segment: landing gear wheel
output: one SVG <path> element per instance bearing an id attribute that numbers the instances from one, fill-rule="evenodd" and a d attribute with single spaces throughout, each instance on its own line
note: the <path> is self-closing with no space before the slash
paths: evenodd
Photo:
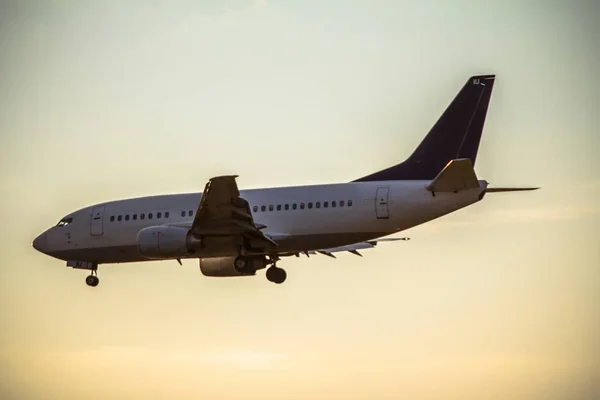
<path id="1" fill-rule="evenodd" d="M 86 283 L 88 286 L 95 287 L 99 284 L 99 278 L 95 275 L 90 275 L 86 277 Z"/>
<path id="2" fill-rule="evenodd" d="M 246 257 L 242 256 L 238 256 L 234 261 L 234 268 L 239 272 L 243 274 L 251 274 L 255 272 L 252 268 L 252 263 L 250 259 Z"/>
<path id="3" fill-rule="evenodd" d="M 274 283 L 279 284 L 283 283 L 286 279 L 287 278 L 287 274 L 285 270 L 277 267 L 273 266 L 266 270 L 266 276 L 269 281 Z"/>

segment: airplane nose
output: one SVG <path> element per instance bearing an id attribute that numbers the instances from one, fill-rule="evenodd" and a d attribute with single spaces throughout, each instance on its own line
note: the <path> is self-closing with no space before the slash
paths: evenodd
<path id="1" fill-rule="evenodd" d="M 34 239 L 32 245 L 36 250 L 41 252 L 44 253 L 47 247 L 47 233 L 44 232 L 38 236 Z"/>

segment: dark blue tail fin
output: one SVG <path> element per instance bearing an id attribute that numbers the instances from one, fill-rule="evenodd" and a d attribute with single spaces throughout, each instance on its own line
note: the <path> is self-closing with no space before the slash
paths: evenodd
<path id="1" fill-rule="evenodd" d="M 411 156 L 402 163 L 353 181 L 358 182 L 393 180 L 430 180 L 435 178 L 450 160 L 468 158 L 475 164 L 477 154 L 489 103 L 496 75 L 482 75 L 470 77 L 461 90 Z"/>

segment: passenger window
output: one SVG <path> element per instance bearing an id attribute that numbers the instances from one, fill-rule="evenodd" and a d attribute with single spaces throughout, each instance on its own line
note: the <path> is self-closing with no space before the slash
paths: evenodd
<path id="1" fill-rule="evenodd" d="M 311 209 L 312 209 L 313 203 L 311 202 L 308 203 L 308 208 Z"/>
<path id="2" fill-rule="evenodd" d="M 305 204 L 304 203 L 300 203 L 300 208 L 303 209 L 305 208 Z"/>
<path id="3" fill-rule="evenodd" d="M 348 200 L 348 207 L 351 207 L 352 205 L 352 200 Z"/>
<path id="4" fill-rule="evenodd" d="M 165 212 L 165 218 L 169 218 L 170 213 L 169 212 Z"/>
<path id="5" fill-rule="evenodd" d="M 133 214 L 132 218 L 133 220 L 137 220 L 137 214 Z"/>
<path id="6" fill-rule="evenodd" d="M 142 213 L 140 215 L 140 220 L 144 220 L 145 219 L 145 215 L 146 214 Z"/>
<path id="7" fill-rule="evenodd" d="M 343 200 L 341 201 L 340 202 L 340 207 L 344 207 L 344 203 L 345 204 Z"/>
<path id="8" fill-rule="evenodd" d="M 281 209 L 281 205 L 277 205 L 277 211 L 280 211 Z"/>
<path id="9" fill-rule="evenodd" d="M 332 207 L 336 207 L 336 201 L 332 201 Z"/>
<path id="10" fill-rule="evenodd" d="M 285 204 L 284 208 L 285 210 L 289 210 L 289 204 Z"/>
<path id="11" fill-rule="evenodd" d="M 152 213 L 148 213 L 148 219 L 152 219 L 153 218 L 153 214 Z"/>
<path id="12" fill-rule="evenodd" d="M 185 217 L 185 211 L 182 211 L 181 213 L 181 217 Z"/>
<path id="13" fill-rule="evenodd" d="M 258 206 L 255 205 L 253 208 L 253 211 L 256 212 L 258 211 Z"/>
<path id="14" fill-rule="evenodd" d="M 111 216 L 110 219 L 111 222 L 114 222 L 115 218 L 115 216 Z"/>
<path id="15" fill-rule="evenodd" d="M 297 205 L 295 202 L 292 206 L 292 209 L 295 210 L 297 209 Z"/>
<path id="16" fill-rule="evenodd" d="M 269 205 L 269 211 L 273 211 L 274 210 L 274 206 L 273 205 Z"/>
<path id="17" fill-rule="evenodd" d="M 122 217 L 120 214 L 117 219 L 119 220 L 117 221 L 122 221 Z"/>
<path id="18" fill-rule="evenodd" d="M 189 217 L 193 216 L 193 211 L 191 210 L 189 210 L 188 215 L 189 216 L 191 216 Z"/>
<path id="19" fill-rule="evenodd" d="M 266 211 L 266 206 L 264 205 L 261 206 L 261 210 L 262 212 Z"/>
<path id="20" fill-rule="evenodd" d="M 320 208 L 320 202 L 316 202 L 316 208 Z"/>
<path id="21" fill-rule="evenodd" d="M 328 202 L 327 201 L 323 203 L 325 204 L 323 204 L 324 208 L 327 208 L 328 206 Z"/>
<path id="22" fill-rule="evenodd" d="M 126 215 L 125 217 L 125 221 L 129 221 L 129 215 Z"/>
<path id="23" fill-rule="evenodd" d="M 157 219 L 160 219 L 162 217 L 162 213 L 160 212 L 158 212 L 157 215 Z"/>

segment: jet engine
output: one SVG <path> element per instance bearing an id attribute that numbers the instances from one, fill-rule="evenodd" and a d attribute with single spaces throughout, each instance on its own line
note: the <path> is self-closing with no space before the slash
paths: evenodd
<path id="1" fill-rule="evenodd" d="M 199 263 L 200 269 L 203 275 L 213 277 L 230 277 L 237 276 L 254 275 L 256 270 L 265 268 L 267 264 L 266 258 L 262 256 L 255 257 L 248 257 L 244 259 L 248 262 L 246 269 L 250 272 L 246 273 L 239 272 L 235 267 L 235 261 L 237 257 L 225 257 L 203 258 L 199 258 Z"/>
<path id="2" fill-rule="evenodd" d="M 189 233 L 189 229 L 180 227 L 168 226 L 152 226 L 139 231 L 137 237 L 137 243 L 139 254 L 146 258 L 151 259 L 178 258 L 183 257 L 190 256 L 199 245 L 198 241 L 193 238 Z"/>

